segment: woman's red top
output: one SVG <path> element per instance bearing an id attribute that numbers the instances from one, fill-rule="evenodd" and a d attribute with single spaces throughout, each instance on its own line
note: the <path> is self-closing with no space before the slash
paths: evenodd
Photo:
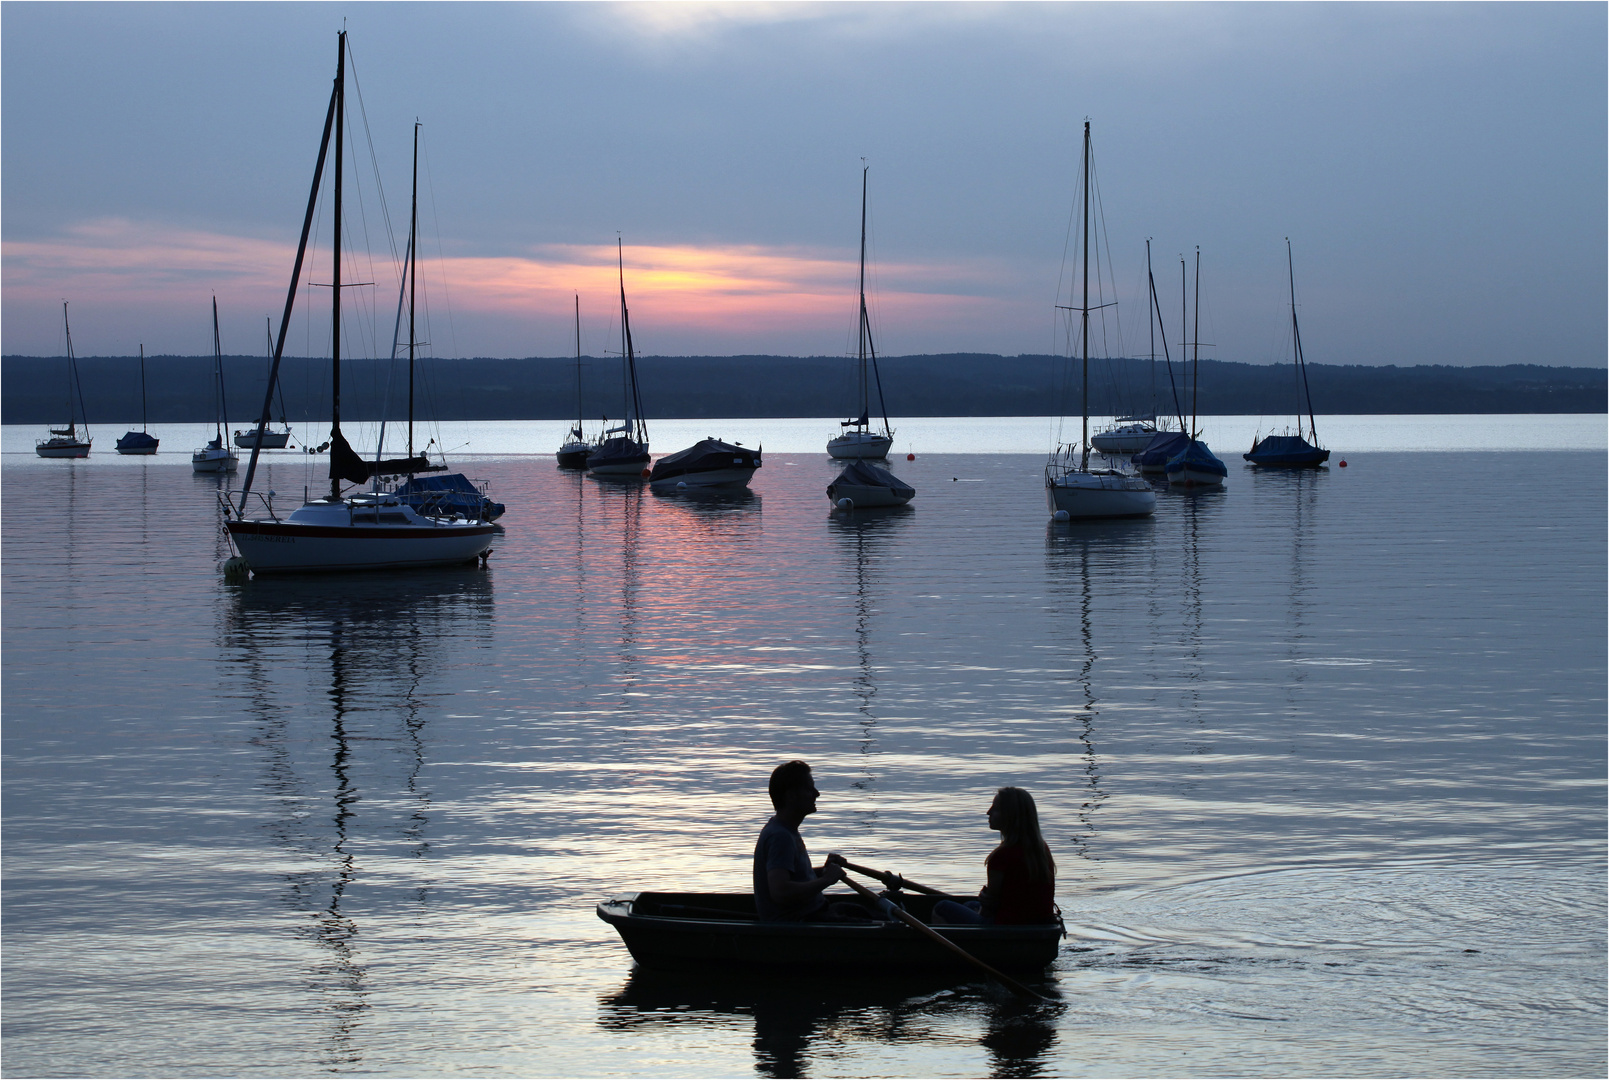
<path id="1" fill-rule="evenodd" d="M 996 924 L 1038 924 L 1054 922 L 1054 879 L 1035 880 L 1031 879 L 1025 852 L 1020 846 L 1000 845 L 987 857 L 986 866 L 998 883 L 998 890 L 990 889 L 990 899 L 993 903 L 993 919 Z"/>

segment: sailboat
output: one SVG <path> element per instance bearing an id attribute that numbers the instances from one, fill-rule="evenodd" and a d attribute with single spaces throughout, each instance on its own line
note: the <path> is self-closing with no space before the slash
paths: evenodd
<path id="1" fill-rule="evenodd" d="M 417 175 L 419 130 L 422 125 L 416 120 L 413 133 L 413 166 L 409 237 L 399 299 L 398 317 L 400 322 L 402 294 L 407 297 L 408 362 L 407 449 L 405 459 L 388 463 L 383 460 L 385 426 L 381 425 L 381 435 L 372 466 L 377 482 L 385 467 L 403 466 L 408 476 L 390 493 L 426 517 L 494 520 L 505 511 L 503 504 L 492 502 L 484 484 L 473 481 L 461 473 L 447 474 L 445 460 L 439 465 L 428 462 L 428 443 L 424 454 L 416 456 L 414 450 L 415 383 L 417 338 L 416 325 L 418 224 Z"/>
<path id="2" fill-rule="evenodd" d="M 216 437 L 192 453 L 192 465 L 194 473 L 232 473 L 237 470 L 239 457 L 225 442 L 224 433 L 227 409 L 221 361 L 221 346 L 218 325 L 216 297 L 212 302 L 215 363 L 214 381 Z"/>
<path id="3" fill-rule="evenodd" d="M 1197 407 L 1199 399 L 1199 319 L 1200 252 L 1198 246 L 1196 254 L 1195 297 L 1195 340 L 1188 343 L 1192 349 L 1191 402 L 1192 410 L 1188 441 L 1178 453 L 1168 459 L 1164 468 L 1169 485 L 1187 487 L 1222 487 L 1227 477 L 1227 468 L 1199 436 Z"/>
<path id="4" fill-rule="evenodd" d="M 1275 467 L 1321 467 L 1328 459 L 1331 452 L 1318 446 L 1316 426 L 1299 330 L 1294 293 L 1294 274 L 1290 243 L 1287 237 L 1288 274 L 1290 283 L 1291 321 L 1295 365 L 1300 378 L 1300 390 L 1296 415 L 1297 431 L 1255 438 L 1251 451 L 1242 456 L 1254 466 Z M 1312 443 L 1303 437 L 1300 423 L 1301 403 L 1305 399 Z"/>
<path id="5" fill-rule="evenodd" d="M 256 446 L 266 449 L 285 449 L 291 436 L 291 428 L 286 417 L 282 388 L 280 388 L 281 430 L 266 429 L 259 433 L 255 428 L 234 431 L 233 436 L 234 445 L 243 449 L 250 449 Z M 265 332 L 267 339 L 269 359 L 272 364 L 273 342 L 270 318 L 265 320 Z"/>
<path id="6" fill-rule="evenodd" d="M 1082 178 L 1083 226 L 1083 306 L 1066 309 L 1079 311 L 1083 378 L 1081 447 L 1061 446 L 1054 451 L 1046 465 L 1045 478 L 1047 506 L 1055 520 L 1084 520 L 1152 515 L 1156 508 L 1156 495 L 1149 484 L 1137 477 L 1112 470 L 1090 470 L 1089 465 L 1089 313 L 1091 309 L 1089 291 L 1091 206 L 1090 202 L 1091 162 L 1090 122 L 1086 120 L 1084 126 Z"/>
<path id="7" fill-rule="evenodd" d="M 582 469 L 586 467 L 587 459 L 595 448 L 594 444 L 586 439 L 583 431 L 582 410 L 582 383 L 581 374 L 582 366 L 579 312 L 579 295 L 575 299 L 576 377 L 576 422 L 570 430 L 566 441 L 556 453 L 557 467 L 571 469 Z"/>
<path id="8" fill-rule="evenodd" d="M 1157 393 L 1155 363 L 1155 336 L 1156 324 L 1154 319 L 1148 319 L 1151 341 L 1149 361 L 1151 399 L 1149 412 L 1116 417 L 1112 426 L 1095 434 L 1091 440 L 1094 449 L 1105 455 L 1132 455 L 1146 449 L 1158 435 L 1167 431 L 1165 422 L 1160 422 L 1157 413 Z M 1149 239 L 1147 245 L 1148 281 L 1150 274 Z"/>
<path id="9" fill-rule="evenodd" d="M 1146 244 L 1147 284 L 1149 307 L 1148 318 L 1153 345 L 1153 357 L 1157 330 L 1162 330 L 1162 346 L 1175 415 L 1178 419 L 1178 430 L 1159 430 L 1143 448 L 1131 457 L 1131 463 L 1143 475 L 1165 476 L 1165 467 L 1168 460 L 1183 449 L 1190 439 L 1185 430 L 1182 407 L 1166 341 L 1164 321 L 1162 315 L 1151 262 L 1151 243 L 1148 237 Z"/>
<path id="10" fill-rule="evenodd" d="M 643 477 L 648 471 L 651 459 L 635 365 L 634 347 L 629 326 L 629 315 L 623 281 L 623 248 L 617 240 L 617 262 L 620 284 L 622 352 L 625 386 L 625 418 L 620 425 L 605 430 L 599 443 L 586 458 L 586 467 L 592 475 L 615 477 Z"/>
<path id="11" fill-rule="evenodd" d="M 77 429 L 77 418 L 84 415 L 81 390 L 71 338 L 66 300 L 63 306 L 67 358 L 69 425 L 63 429 L 48 429 L 50 437 L 36 441 L 36 453 L 43 458 L 87 458 L 91 448 L 91 439 L 88 432 L 87 415 L 84 420 L 84 437 L 79 439 Z M 77 411 L 73 410 L 75 397 L 78 403 Z"/>
<path id="12" fill-rule="evenodd" d="M 868 167 L 863 165 L 863 186 L 859 274 L 858 391 L 859 410 L 857 417 L 840 422 L 841 433 L 827 442 L 827 452 L 834 459 L 885 459 L 893 441 L 893 434 L 888 419 L 875 357 L 865 293 L 865 267 Z M 871 429 L 869 411 L 870 385 L 868 381 L 868 371 L 875 383 L 883 417 L 883 428 L 881 432 Z"/>
<path id="13" fill-rule="evenodd" d="M 140 365 L 142 408 L 142 429 L 138 432 L 131 430 L 116 441 L 115 448 L 120 455 L 155 455 L 158 450 L 159 440 L 147 432 L 147 411 L 143 344 L 140 344 Z"/>
<path id="14" fill-rule="evenodd" d="M 338 65 L 257 431 L 266 429 L 316 208 L 324 167 L 334 134 L 332 273 L 332 376 L 329 493 L 283 516 L 275 509 L 272 490 L 264 495 L 251 491 L 262 446 L 253 447 L 242 489 L 219 496 L 226 512 L 226 530 L 241 556 L 226 563 L 225 573 L 238 573 L 242 567 L 256 573 L 393 569 L 469 562 L 485 556 L 500 527 L 477 518 L 451 519 L 423 516 L 392 493 L 370 492 L 343 498 L 341 481 L 363 484 L 375 476 L 411 473 L 429 464 L 425 459 L 365 462 L 351 447 L 340 430 L 340 375 L 342 260 L 342 198 L 345 114 L 346 31 L 338 33 Z M 246 510 L 254 494 L 261 512 L 249 517 Z"/>

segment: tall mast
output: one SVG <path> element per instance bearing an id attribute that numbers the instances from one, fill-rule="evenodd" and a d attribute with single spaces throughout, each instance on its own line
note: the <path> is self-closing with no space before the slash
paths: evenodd
<path id="1" fill-rule="evenodd" d="M 1187 284 L 1186 261 L 1181 253 L 1181 350 L 1188 343 L 1190 336 L 1188 332 L 1187 302 L 1188 298 Z M 1186 367 L 1186 358 L 1181 352 L 1181 367 L 1182 373 Z M 1193 427 L 1184 433 L 1190 438 L 1194 438 Z M 1185 390 L 1189 391 L 1188 379 Z M 1181 427 L 1183 418 L 1181 414 Z"/>
<path id="2" fill-rule="evenodd" d="M 69 410 L 69 437 L 76 438 L 76 423 L 73 402 L 73 381 L 74 365 L 72 344 L 70 334 L 70 323 L 68 317 L 68 302 L 63 300 L 64 330 L 66 340 L 67 360 L 67 394 Z"/>
<path id="3" fill-rule="evenodd" d="M 1081 441 L 1082 445 L 1082 456 L 1081 471 L 1088 472 L 1089 446 L 1088 426 L 1089 314 L 1089 289 L 1088 272 L 1089 268 L 1090 182 L 1090 121 L 1086 120 L 1084 126 L 1083 169 L 1084 176 L 1083 193 L 1084 210 L 1083 233 L 1083 300 L 1081 314 L 1081 327 L 1083 366 L 1082 380 L 1083 384 L 1082 395 L 1083 400 Z"/>
<path id="4" fill-rule="evenodd" d="M 416 120 L 414 131 L 411 216 L 408 253 L 409 285 L 409 366 L 407 456 L 411 460 L 414 456 L 415 327 L 417 242 L 417 180 L 418 134 L 420 123 Z"/>
<path id="5" fill-rule="evenodd" d="M 221 446 L 223 438 L 223 428 L 226 421 L 226 400 L 221 361 L 221 351 L 216 300 L 215 295 L 212 299 L 213 330 L 215 357 L 215 415 L 216 433 Z"/>
<path id="6" fill-rule="evenodd" d="M 1196 249 L 1195 299 L 1195 331 L 1192 343 L 1192 356 L 1193 376 L 1192 399 L 1191 439 L 1195 440 L 1198 436 L 1199 368 L 1199 285 L 1200 258 L 1199 245 Z"/>
<path id="7" fill-rule="evenodd" d="M 623 243 L 617 237 L 617 259 L 620 284 L 623 340 L 628 382 L 628 397 L 627 406 L 632 424 L 633 438 L 642 443 L 647 444 L 645 420 L 642 413 L 641 400 L 635 370 L 634 348 L 629 328 L 629 316 L 623 282 Z"/>
<path id="8" fill-rule="evenodd" d="M 336 110 L 336 100 L 341 91 L 342 82 L 339 72 L 328 107 L 291 279 L 289 284 L 277 342 L 274 347 L 267 388 L 257 428 L 258 438 L 253 444 L 245 481 L 241 489 L 239 505 L 236 512 L 243 515 L 261 450 L 261 437 L 269 422 L 272 401 L 300 278 L 314 216 Z"/>
<path id="9" fill-rule="evenodd" d="M 1148 329 L 1150 337 L 1150 351 L 1151 411 L 1151 420 L 1154 426 L 1156 419 L 1155 342 L 1155 321 L 1148 303 Z M 1148 282 L 1151 281 L 1150 237 L 1146 241 Z"/>
<path id="10" fill-rule="evenodd" d="M 1297 366 L 1301 381 L 1302 388 L 1305 393 L 1310 424 L 1310 432 L 1315 446 L 1317 445 L 1316 424 L 1312 406 L 1310 389 L 1305 368 L 1305 359 L 1301 346 L 1294 293 L 1294 273 L 1290 242 L 1287 236 L 1287 249 L 1290 286 L 1292 322 L 1294 345 Z M 1299 398 L 1298 403 L 1298 421 L 1301 411 L 1301 402 Z"/>
<path id="11" fill-rule="evenodd" d="M 575 329 L 576 351 L 576 392 L 577 404 L 576 409 L 578 438 L 581 428 L 582 418 L 581 351 L 581 344 L 579 320 L 579 297 L 576 293 L 575 300 Z"/>
<path id="12" fill-rule="evenodd" d="M 866 359 L 869 326 L 864 287 L 866 238 L 867 194 L 869 166 L 865 165 L 863 160 L 863 193 L 860 237 L 859 294 L 858 379 L 861 404 L 861 429 L 865 430 L 869 416 L 869 394 Z"/>
<path id="13" fill-rule="evenodd" d="M 340 385 L 341 373 L 340 356 L 341 334 L 341 226 L 344 144 L 344 84 L 345 30 L 338 34 L 338 64 L 335 89 L 335 125 L 334 222 L 332 252 L 333 275 L 332 280 L 332 445 L 340 436 Z M 331 500 L 340 498 L 340 477 L 331 475 Z"/>
<path id="14" fill-rule="evenodd" d="M 143 351 L 143 342 L 140 345 L 140 362 L 142 397 L 142 432 L 146 431 L 148 427 L 148 415 L 146 393 L 144 360 Z"/>

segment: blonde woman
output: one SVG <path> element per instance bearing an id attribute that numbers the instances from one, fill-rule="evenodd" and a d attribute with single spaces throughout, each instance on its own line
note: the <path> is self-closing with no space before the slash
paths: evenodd
<path id="1" fill-rule="evenodd" d="M 933 908 L 934 923 L 1016 925 L 1055 922 L 1054 895 L 1055 864 L 1041 833 L 1035 801 L 1025 789 L 1004 786 L 997 792 L 987 812 L 988 827 L 1001 833 L 1001 842 L 986 859 L 987 883 L 976 900 L 959 903 L 942 899 Z"/>

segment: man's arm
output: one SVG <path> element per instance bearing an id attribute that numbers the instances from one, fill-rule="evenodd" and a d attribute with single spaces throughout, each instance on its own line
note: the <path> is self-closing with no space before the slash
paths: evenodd
<path id="1" fill-rule="evenodd" d="M 790 878 L 786 868 L 768 868 L 766 879 L 772 902 L 785 909 L 799 907 L 844 877 L 844 870 L 833 862 L 825 863 L 816 877 L 808 881 L 795 881 Z"/>

